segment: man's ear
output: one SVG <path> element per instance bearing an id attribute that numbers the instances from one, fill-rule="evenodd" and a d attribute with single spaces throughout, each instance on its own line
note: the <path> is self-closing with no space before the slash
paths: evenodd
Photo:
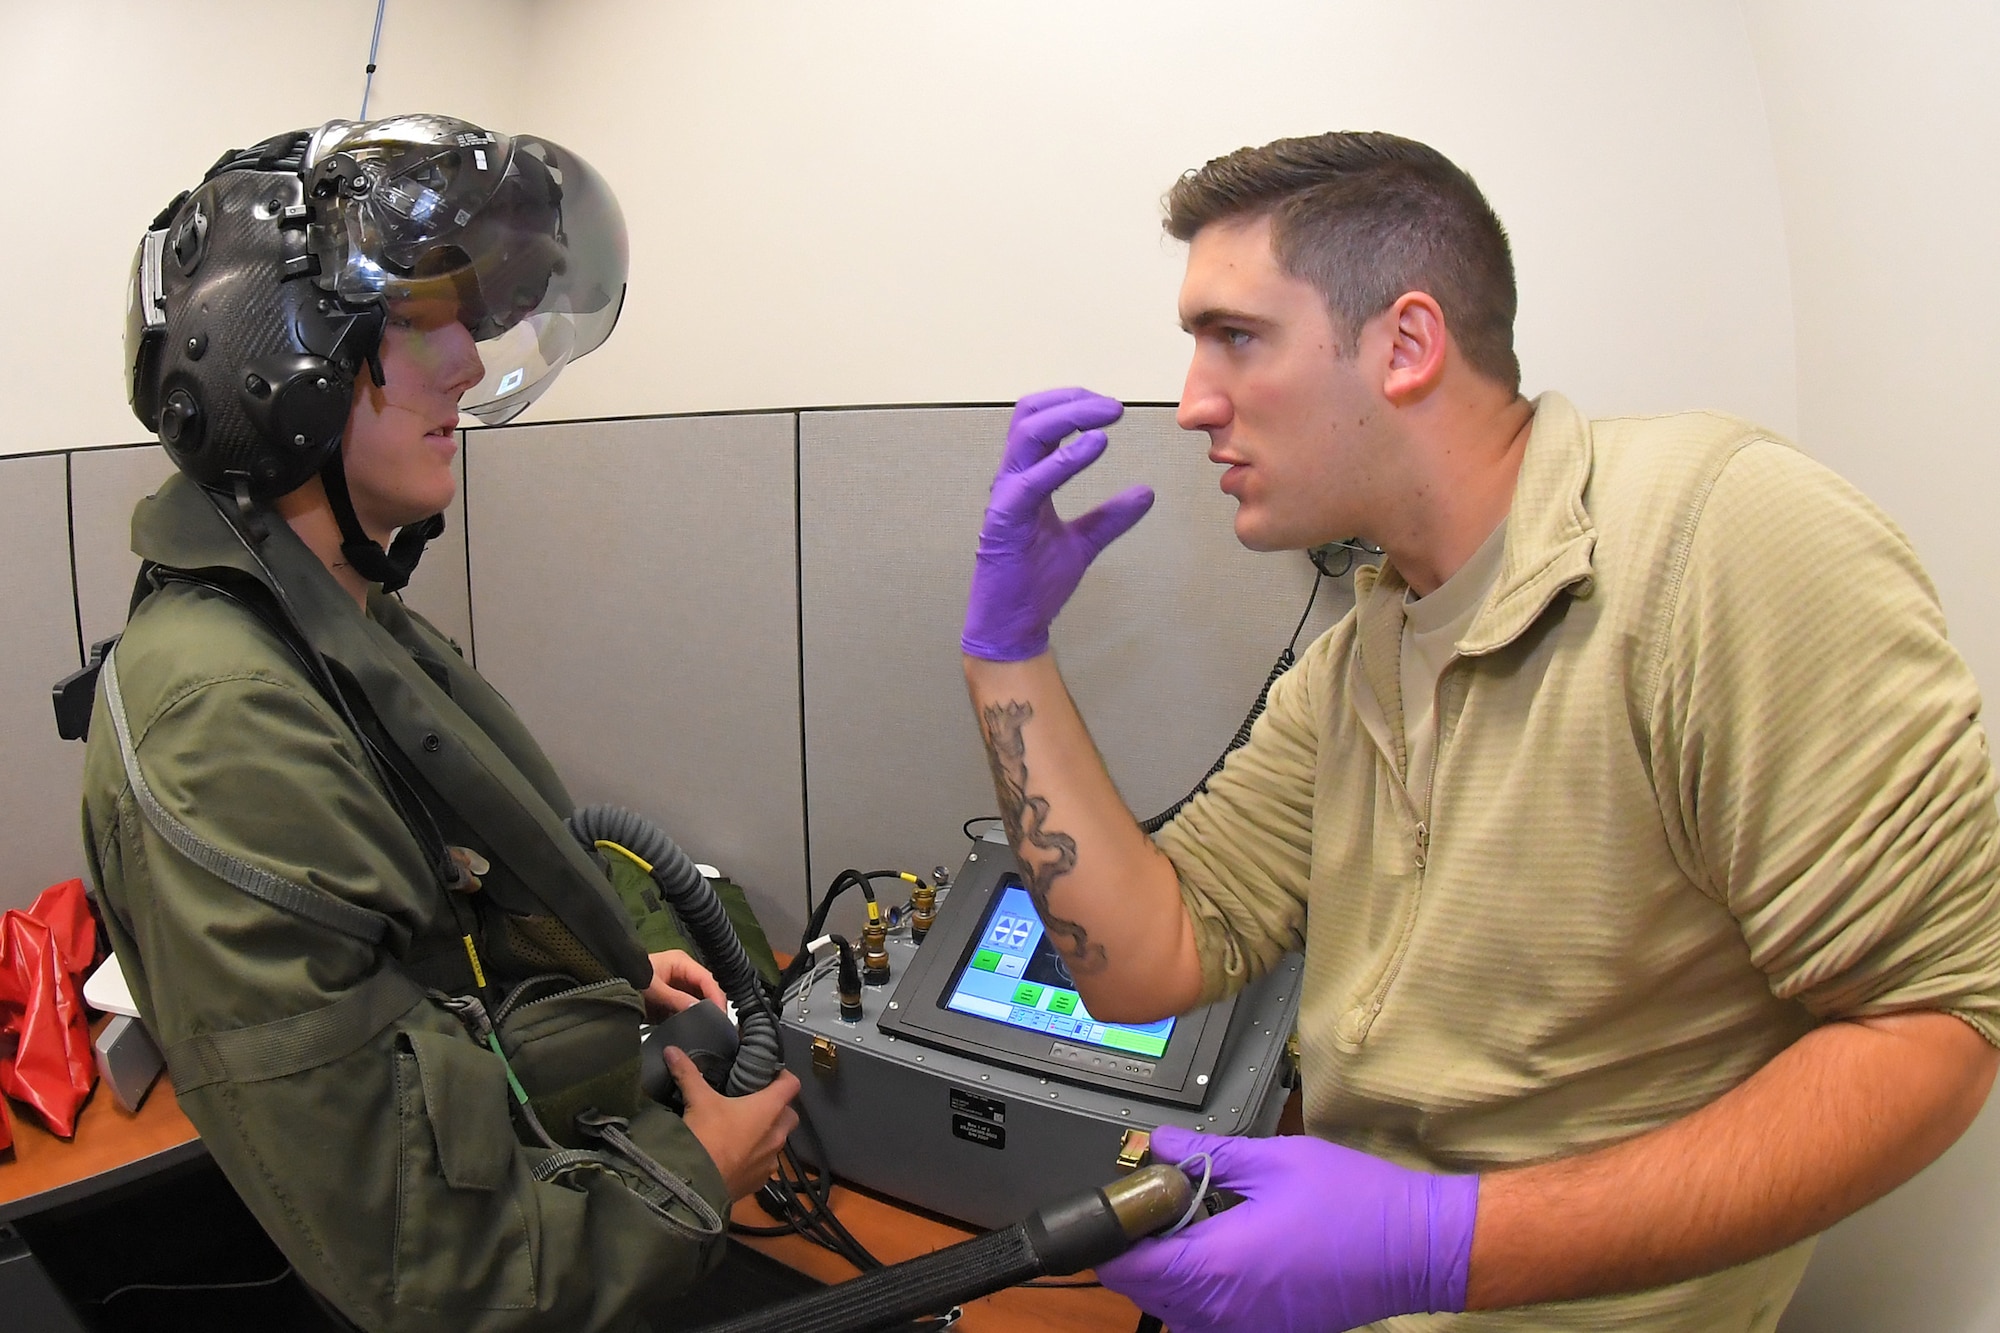
<path id="1" fill-rule="evenodd" d="M 1384 396 L 1392 403 L 1403 405 L 1425 396 L 1438 384 L 1444 371 L 1449 336 L 1440 306 L 1432 296 L 1419 290 L 1405 293 L 1378 317 L 1388 337 L 1388 352 L 1383 389 Z"/>

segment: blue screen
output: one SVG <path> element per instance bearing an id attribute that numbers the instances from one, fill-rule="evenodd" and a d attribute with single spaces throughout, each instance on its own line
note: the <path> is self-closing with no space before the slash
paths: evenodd
<path id="1" fill-rule="evenodd" d="M 980 934 L 942 1007 L 1063 1040 L 1156 1059 L 1165 1051 L 1175 1020 L 1170 1018 L 1143 1025 L 1105 1023 L 1091 1017 L 1065 965 L 1049 940 L 1029 893 L 1010 875 L 990 906 Z"/>

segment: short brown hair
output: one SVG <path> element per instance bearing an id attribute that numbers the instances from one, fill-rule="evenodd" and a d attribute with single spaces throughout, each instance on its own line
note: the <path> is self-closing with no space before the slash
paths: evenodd
<path id="1" fill-rule="evenodd" d="M 1518 393 L 1520 375 L 1512 337 L 1518 298 L 1506 231 L 1471 177 L 1436 150 L 1422 143 L 1381 132 L 1334 132 L 1237 150 L 1184 175 L 1165 196 L 1165 231 L 1184 242 L 1212 223 L 1270 217 L 1274 257 L 1283 270 L 1319 289 L 1351 346 L 1362 325 L 1410 290 L 1425 291 L 1437 301 L 1467 361 L 1475 370 Z"/>

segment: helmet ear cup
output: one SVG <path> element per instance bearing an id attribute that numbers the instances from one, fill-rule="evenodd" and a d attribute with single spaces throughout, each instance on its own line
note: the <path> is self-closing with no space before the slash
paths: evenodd
<path id="1" fill-rule="evenodd" d="M 307 353 L 280 353 L 258 359 L 245 370 L 241 391 L 241 407 L 259 436 L 269 443 L 258 463 L 263 473 L 253 479 L 264 485 L 298 476 L 297 485 L 322 465 L 343 435 L 351 398 L 352 380 L 324 358 Z"/>

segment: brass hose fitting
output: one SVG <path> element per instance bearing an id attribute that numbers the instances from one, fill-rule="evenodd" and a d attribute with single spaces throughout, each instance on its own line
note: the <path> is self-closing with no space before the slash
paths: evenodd
<path id="1" fill-rule="evenodd" d="M 878 917 L 872 917 L 862 927 L 863 980 L 866 985 L 875 986 L 886 985 L 892 977 L 886 945 L 887 928 Z"/>
<path id="2" fill-rule="evenodd" d="M 1125 1235 L 1133 1240 L 1149 1235 L 1174 1223 L 1187 1213 L 1194 1198 L 1193 1187 L 1187 1176 L 1178 1166 L 1154 1162 L 1099 1187 Z"/>
<path id="3" fill-rule="evenodd" d="M 934 923 L 936 914 L 936 891 L 930 884 L 920 881 L 911 893 L 911 938 L 916 944 L 921 944 Z"/>

